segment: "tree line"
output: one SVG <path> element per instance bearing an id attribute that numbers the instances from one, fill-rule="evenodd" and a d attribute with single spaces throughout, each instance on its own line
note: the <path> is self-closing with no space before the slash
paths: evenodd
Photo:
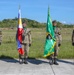
<path id="1" fill-rule="evenodd" d="M 16 17 L 13 19 L 5 19 L 1 21 L 0 22 L 0 28 L 16 28 L 18 24 L 18 18 Z M 24 22 L 26 22 L 28 27 L 33 28 L 42 28 L 46 27 L 46 23 L 41 23 L 34 20 L 29 19 L 25 18 L 22 18 L 22 22 L 26 21 Z M 69 25 L 70 24 L 63 24 L 59 22 L 57 22 L 58 27 L 66 27 L 66 28 L 70 27 L 70 28 L 74 26 L 73 24 Z"/>

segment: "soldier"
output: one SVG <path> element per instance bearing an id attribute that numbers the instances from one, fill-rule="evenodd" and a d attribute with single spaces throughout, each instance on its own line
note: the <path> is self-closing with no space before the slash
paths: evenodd
<path id="1" fill-rule="evenodd" d="M 0 46 L 2 42 L 2 31 L 0 29 Z"/>
<path id="2" fill-rule="evenodd" d="M 61 36 L 60 30 L 57 26 L 56 27 L 57 23 L 55 19 L 52 23 L 53 25 L 54 35 L 55 33 L 56 44 L 54 48 L 54 54 L 52 56 L 52 63 L 51 64 L 59 65 L 57 62 L 58 51 L 60 46 L 61 46 L 62 37 Z"/>
<path id="3" fill-rule="evenodd" d="M 74 47 L 74 31 L 73 29 L 72 36 L 72 44 Z"/>
<path id="4" fill-rule="evenodd" d="M 23 31 L 24 29 L 22 36 L 22 40 L 23 38 L 22 42 L 22 46 L 25 52 L 24 56 L 24 60 L 25 62 L 23 63 L 27 64 L 26 58 L 27 60 L 29 52 L 29 48 L 31 45 L 32 40 L 31 39 L 31 33 L 30 28 L 29 30 L 26 26 L 26 24 L 27 23 L 23 22 Z"/>

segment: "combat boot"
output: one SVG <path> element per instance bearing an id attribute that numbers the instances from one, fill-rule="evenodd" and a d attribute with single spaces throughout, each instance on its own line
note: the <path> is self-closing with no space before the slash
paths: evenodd
<path id="1" fill-rule="evenodd" d="M 22 64 L 22 59 L 20 53 L 19 56 L 19 63 Z"/>
<path id="2" fill-rule="evenodd" d="M 25 64 L 29 64 L 28 63 L 26 59 L 25 57 L 23 63 Z"/>
<path id="3" fill-rule="evenodd" d="M 51 57 L 49 62 L 51 66 L 52 65 L 54 64 L 54 59 Z"/>
<path id="4" fill-rule="evenodd" d="M 59 65 L 57 62 L 57 58 L 54 58 L 54 63 L 55 65 Z"/>

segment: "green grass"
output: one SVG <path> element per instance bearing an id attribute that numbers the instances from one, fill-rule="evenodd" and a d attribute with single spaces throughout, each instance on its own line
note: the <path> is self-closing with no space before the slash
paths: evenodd
<path id="1" fill-rule="evenodd" d="M 17 44 L 15 38 L 16 32 L 15 28 L 14 30 L 8 29 L 10 30 L 2 29 L 2 35 L 3 33 L 2 38 L 3 42 L 2 40 L 2 45 L 0 47 L 0 57 L 3 58 L 8 57 L 11 58 L 9 57 L 14 58 L 18 58 Z M 41 29 L 40 27 L 40 29 L 36 28 L 33 28 L 31 29 L 32 33 L 32 45 L 30 49 L 29 56 L 29 57 L 36 58 L 43 58 L 44 46 L 46 33 L 45 29 Z M 61 31 L 63 39 L 62 44 L 60 48 L 58 58 L 71 58 L 69 59 L 74 58 L 74 52 L 73 48 L 74 48 L 71 44 L 71 39 L 72 29 L 70 28 L 63 28 Z"/>

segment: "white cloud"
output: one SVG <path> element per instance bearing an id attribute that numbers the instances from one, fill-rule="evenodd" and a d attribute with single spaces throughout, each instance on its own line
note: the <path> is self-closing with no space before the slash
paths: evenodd
<path id="1" fill-rule="evenodd" d="M 67 24 L 67 22 L 65 21 L 60 21 L 62 22 L 60 23 Z"/>

